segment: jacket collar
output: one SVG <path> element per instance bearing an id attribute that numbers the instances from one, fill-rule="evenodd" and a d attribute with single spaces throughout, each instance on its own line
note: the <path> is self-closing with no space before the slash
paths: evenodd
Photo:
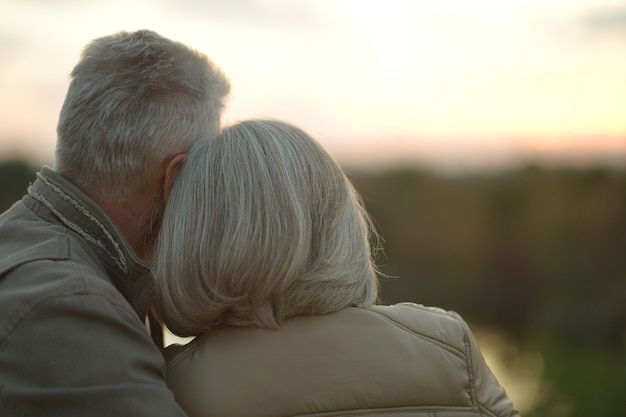
<path id="1" fill-rule="evenodd" d="M 109 276 L 115 285 L 133 307 L 141 319 L 145 317 L 151 301 L 153 289 L 153 284 L 149 266 L 138 258 L 119 229 L 104 211 L 86 195 L 67 180 L 53 170 L 44 166 L 37 175 L 37 179 L 28 189 L 29 196 L 43 206 L 67 227 L 84 239 L 97 254 L 102 261 Z M 28 205 L 28 195 L 25 201 Z"/>

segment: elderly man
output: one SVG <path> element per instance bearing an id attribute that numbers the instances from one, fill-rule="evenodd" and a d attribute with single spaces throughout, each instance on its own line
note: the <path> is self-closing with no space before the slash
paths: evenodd
<path id="1" fill-rule="evenodd" d="M 154 289 L 148 265 L 171 183 L 185 154 L 197 141 L 209 139 L 218 132 L 223 101 L 230 88 L 226 77 L 202 54 L 150 31 L 122 32 L 89 42 L 73 72 L 71 82 L 59 119 L 55 169 L 43 168 L 23 199 L 0 216 L 0 415 L 4 417 L 21 416 L 184 416 L 164 381 L 164 362 L 159 348 L 153 342 L 145 324 Z"/>

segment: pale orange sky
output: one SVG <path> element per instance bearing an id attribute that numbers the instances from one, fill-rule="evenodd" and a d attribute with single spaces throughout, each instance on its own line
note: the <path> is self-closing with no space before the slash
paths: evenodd
<path id="1" fill-rule="evenodd" d="M 626 160 L 626 3 L 618 0 L 437 0 L 248 0 L 206 1 L 202 0 L 84 1 L 0 0 L 3 12 L 0 21 L 0 158 L 19 154 L 50 165 L 53 161 L 56 121 L 68 83 L 68 76 L 84 44 L 93 38 L 119 31 L 148 28 L 205 52 L 229 77 L 233 87 L 225 117 L 226 123 L 250 117 L 275 117 L 296 123 L 320 140 L 343 164 L 375 165 L 391 161 L 418 162 L 453 169 L 457 166 L 501 166 L 543 154 L 585 165 L 598 158 L 615 163 Z"/>

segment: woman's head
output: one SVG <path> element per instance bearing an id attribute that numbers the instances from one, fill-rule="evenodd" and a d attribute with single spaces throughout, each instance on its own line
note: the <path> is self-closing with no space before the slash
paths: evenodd
<path id="1" fill-rule="evenodd" d="M 319 144 L 298 128 L 278 121 L 254 120 L 239 123 L 224 130 L 217 140 L 203 142 L 192 149 L 178 175 L 167 205 L 155 257 L 154 270 L 157 283 L 157 308 L 166 325 L 176 334 L 190 336 L 211 328 L 225 325 L 276 328 L 284 318 L 304 314 L 326 314 L 351 305 L 363 307 L 373 304 L 377 296 L 377 280 L 369 241 L 373 231 L 357 194 L 341 169 Z"/>

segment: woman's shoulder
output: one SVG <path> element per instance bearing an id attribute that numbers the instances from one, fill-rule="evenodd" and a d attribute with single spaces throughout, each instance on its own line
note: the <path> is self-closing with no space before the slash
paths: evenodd
<path id="1" fill-rule="evenodd" d="M 460 315 L 453 311 L 449 311 L 438 307 L 426 306 L 415 303 L 401 303 L 397 304 L 385 306 L 381 305 L 376 305 L 366 309 L 367 312 L 375 314 L 392 324 L 416 336 L 446 345 L 464 351 L 466 346 L 469 329 L 466 323 Z"/>
<path id="2" fill-rule="evenodd" d="M 304 410 L 332 413 L 337 410 L 394 409 L 400 404 L 421 408 L 427 405 L 461 406 L 470 411 L 472 394 L 471 360 L 465 324 L 455 313 L 415 304 L 401 304 L 392 306 L 350 307 L 325 315 L 299 316 L 288 319 L 278 331 L 253 328 L 223 328 L 201 335 L 184 347 L 169 347 L 166 353 L 168 365 L 167 381 L 184 407 L 217 410 L 216 415 L 224 415 L 223 410 L 235 410 L 230 415 L 245 415 L 241 407 L 255 411 L 253 415 L 271 415 L 277 404 L 282 404 L 286 415 L 301 415 Z M 233 393 L 255 393 L 248 404 L 232 402 Z M 288 402 L 284 396 L 284 392 L 292 393 Z"/>
<path id="3" fill-rule="evenodd" d="M 401 303 L 393 305 L 375 305 L 368 308 L 349 307 L 331 314 L 315 316 L 299 316 L 288 319 L 283 325 L 280 331 L 255 328 L 228 328 L 216 330 L 199 336 L 192 342 L 183 346 L 171 346 L 166 349 L 166 358 L 169 365 L 174 366 L 183 358 L 199 354 L 210 346 L 213 351 L 217 350 L 241 349 L 242 341 L 249 342 L 257 347 L 261 344 L 276 345 L 304 344 L 303 340 L 342 339 L 358 340 L 373 333 L 384 335 L 392 339 L 414 337 L 462 352 L 466 349 L 469 328 L 463 319 L 457 313 L 436 307 L 430 307 L 414 303 Z"/>

